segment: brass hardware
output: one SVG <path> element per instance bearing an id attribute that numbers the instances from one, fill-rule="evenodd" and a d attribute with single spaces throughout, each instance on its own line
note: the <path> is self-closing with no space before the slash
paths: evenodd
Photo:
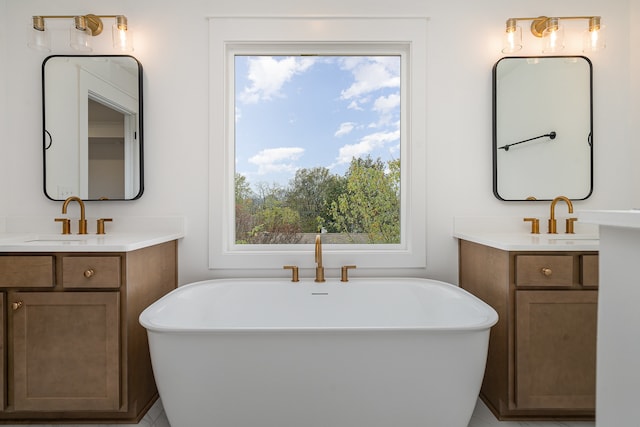
<path id="1" fill-rule="evenodd" d="M 325 282 L 324 273 L 324 268 L 322 265 L 322 249 L 321 236 L 316 234 L 315 243 L 315 261 L 317 265 L 316 268 L 316 273 L 315 282 Z"/>
<path id="2" fill-rule="evenodd" d="M 357 268 L 356 265 L 347 265 L 341 267 L 341 282 L 348 282 L 348 270 Z"/>
<path id="3" fill-rule="evenodd" d="M 530 221 L 531 223 L 531 234 L 539 234 L 539 219 L 535 218 L 524 218 L 523 221 Z"/>
<path id="4" fill-rule="evenodd" d="M 577 218 L 566 218 L 565 222 L 566 224 L 566 229 L 565 233 L 568 234 L 574 234 L 574 223 L 579 219 Z"/>
<path id="5" fill-rule="evenodd" d="M 91 30 L 91 36 L 96 36 L 102 33 L 104 26 L 101 18 L 115 19 L 118 29 L 127 29 L 127 21 L 125 15 L 99 15 L 89 14 L 85 15 L 48 15 L 32 16 L 33 28 L 39 31 L 44 31 L 45 29 L 44 25 L 45 19 L 74 19 L 74 26 L 79 30 L 83 31 L 87 29 Z"/>
<path id="6" fill-rule="evenodd" d="M 555 217 L 555 206 L 558 201 L 563 201 L 567 204 L 569 213 L 573 213 L 573 206 L 571 201 L 567 197 L 563 196 L 559 196 L 554 198 L 551 204 L 550 209 L 550 218 L 548 221 L 548 234 L 557 234 L 556 225 L 557 223 Z"/>
<path id="7" fill-rule="evenodd" d="M 532 21 L 530 26 L 531 32 L 535 37 L 542 38 L 545 29 L 550 29 L 557 28 L 560 20 L 573 20 L 584 19 L 589 21 L 589 31 L 596 31 L 600 29 L 600 24 L 601 16 L 577 16 L 555 17 L 540 16 L 538 17 L 528 17 L 508 18 L 506 21 L 506 32 L 514 32 L 517 25 L 517 21 Z"/>
<path id="8" fill-rule="evenodd" d="M 11 306 L 14 311 L 19 309 L 22 308 L 23 304 L 23 302 L 22 301 L 12 302 Z"/>
<path id="9" fill-rule="evenodd" d="M 96 234 L 102 235 L 106 234 L 105 231 L 105 222 L 111 222 L 112 220 L 112 218 L 101 218 L 97 220 L 97 232 Z"/>
<path id="10" fill-rule="evenodd" d="M 548 277 L 552 275 L 552 269 L 548 268 L 543 268 L 542 267 L 541 272 L 543 275 Z"/>
<path id="11" fill-rule="evenodd" d="M 57 222 L 61 222 L 62 224 L 62 234 L 65 235 L 69 235 L 70 233 L 70 219 L 66 218 L 55 218 L 56 223 Z"/>
<path id="12" fill-rule="evenodd" d="M 299 270 L 297 266 L 290 265 L 287 265 L 283 266 L 283 269 L 288 269 L 292 270 L 292 277 L 291 281 L 294 282 L 299 282 Z"/>
<path id="13" fill-rule="evenodd" d="M 66 215 L 68 204 L 72 201 L 77 201 L 80 206 L 80 218 L 78 222 L 79 228 L 78 234 L 87 234 L 87 222 L 85 216 L 85 206 L 83 202 L 79 197 L 75 196 L 71 196 L 66 199 L 63 204 L 62 209 L 62 213 Z"/>
<path id="14" fill-rule="evenodd" d="M 89 278 L 93 277 L 95 275 L 95 271 L 92 269 L 88 269 L 84 271 L 84 277 Z"/>

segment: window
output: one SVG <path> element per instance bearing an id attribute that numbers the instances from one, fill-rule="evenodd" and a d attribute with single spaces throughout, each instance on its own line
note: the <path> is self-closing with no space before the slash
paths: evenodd
<path id="1" fill-rule="evenodd" d="M 210 23 L 211 50 L 210 55 L 210 268 L 282 268 L 283 264 L 293 263 L 303 268 L 313 266 L 313 237 L 318 230 L 324 234 L 325 265 L 357 264 L 360 268 L 425 267 L 425 130 L 426 19 L 409 18 L 211 18 Z M 361 135 L 339 145 L 340 138 L 355 131 Z M 372 206 L 379 209 L 375 218 L 367 223 Z M 364 78 L 378 72 L 384 78 Z"/>

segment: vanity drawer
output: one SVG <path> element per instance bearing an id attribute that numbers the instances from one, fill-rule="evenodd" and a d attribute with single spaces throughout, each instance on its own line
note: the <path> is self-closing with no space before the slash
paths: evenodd
<path id="1" fill-rule="evenodd" d="M 55 285 L 54 280 L 54 258 L 51 256 L 0 256 L 0 287 L 52 287 Z"/>
<path id="2" fill-rule="evenodd" d="M 62 284 L 64 288 L 118 288 L 121 283 L 121 259 L 117 256 L 67 256 L 62 259 Z"/>
<path id="3" fill-rule="evenodd" d="M 518 287 L 542 286 L 547 287 L 571 287 L 574 283 L 574 257 L 570 255 L 518 255 L 516 258 L 516 269 L 515 273 L 516 283 Z"/>
<path id="4" fill-rule="evenodd" d="M 581 284 L 585 287 L 590 287 L 597 288 L 599 283 L 599 260 L 598 255 L 581 255 Z"/>

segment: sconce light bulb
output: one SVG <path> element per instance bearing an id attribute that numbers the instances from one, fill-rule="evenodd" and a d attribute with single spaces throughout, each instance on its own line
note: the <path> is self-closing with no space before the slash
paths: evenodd
<path id="1" fill-rule="evenodd" d="M 600 23 L 600 17 L 591 17 L 589 20 L 589 28 L 584 32 L 583 41 L 583 52 L 596 52 L 601 50 L 605 48 L 606 46 L 604 35 L 604 27 Z"/>
<path id="2" fill-rule="evenodd" d="M 49 33 L 45 28 L 45 21 L 43 16 L 33 16 L 28 31 L 27 46 L 35 50 L 48 52 L 51 51 L 51 39 Z"/>
<path id="3" fill-rule="evenodd" d="M 517 51 L 522 48 L 522 31 L 521 27 L 517 26 L 516 20 L 512 18 L 509 18 L 506 23 L 506 30 L 504 34 L 503 45 L 502 53 L 512 53 Z"/>
<path id="4" fill-rule="evenodd" d="M 548 18 L 546 22 L 546 26 L 542 34 L 543 49 L 542 50 L 543 53 L 553 53 L 563 49 L 564 45 L 563 29 L 558 22 L 558 18 Z"/>
<path id="5" fill-rule="evenodd" d="M 113 47 L 119 51 L 124 52 L 133 51 L 133 37 L 132 32 L 128 28 L 127 18 L 122 15 L 116 16 L 116 21 L 112 28 Z"/>

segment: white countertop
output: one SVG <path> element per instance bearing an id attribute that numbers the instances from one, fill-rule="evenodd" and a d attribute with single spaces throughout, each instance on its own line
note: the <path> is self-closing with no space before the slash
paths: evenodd
<path id="1" fill-rule="evenodd" d="M 640 228 L 640 210 L 634 210 L 587 210 L 578 212 L 577 215 L 580 221 L 587 223 L 591 223 L 600 225 L 621 227 Z"/>
<path id="2" fill-rule="evenodd" d="M 560 232 L 556 234 L 548 234 L 544 232 L 547 224 L 540 223 L 541 234 L 532 234 L 528 231 L 530 227 L 529 223 L 524 223 L 522 218 L 518 217 L 456 217 L 454 221 L 453 237 L 507 251 L 599 251 L 599 235 L 597 226 L 590 224 L 584 224 L 576 223 L 576 234 L 567 234 Z M 559 227 L 565 226 L 562 223 Z"/>
<path id="3" fill-rule="evenodd" d="M 597 235 L 593 235 L 575 234 L 571 235 L 563 234 L 541 234 L 507 233 L 481 232 L 461 232 L 454 233 L 454 237 L 507 251 L 599 251 L 599 239 Z"/>
<path id="4" fill-rule="evenodd" d="M 168 233 L 164 232 L 158 233 L 146 232 L 144 233 L 113 233 L 102 235 L 91 234 L 83 235 L 73 234 L 69 235 L 51 234 L 8 233 L 0 234 L 0 253 L 5 252 L 127 252 L 155 245 L 184 237 L 182 233 Z"/>
<path id="5" fill-rule="evenodd" d="M 106 234 L 98 235 L 90 228 L 88 234 L 75 234 L 63 235 L 57 230 L 61 227 L 50 218 L 30 217 L 17 217 L 13 218 L 2 218 L 0 233 L 0 253 L 16 252 L 127 252 L 183 238 L 185 234 L 184 229 L 184 219 L 180 217 L 162 217 L 146 218 L 142 217 L 114 218 L 112 223 L 106 224 Z M 76 233 L 76 221 L 72 220 L 72 232 Z"/>

